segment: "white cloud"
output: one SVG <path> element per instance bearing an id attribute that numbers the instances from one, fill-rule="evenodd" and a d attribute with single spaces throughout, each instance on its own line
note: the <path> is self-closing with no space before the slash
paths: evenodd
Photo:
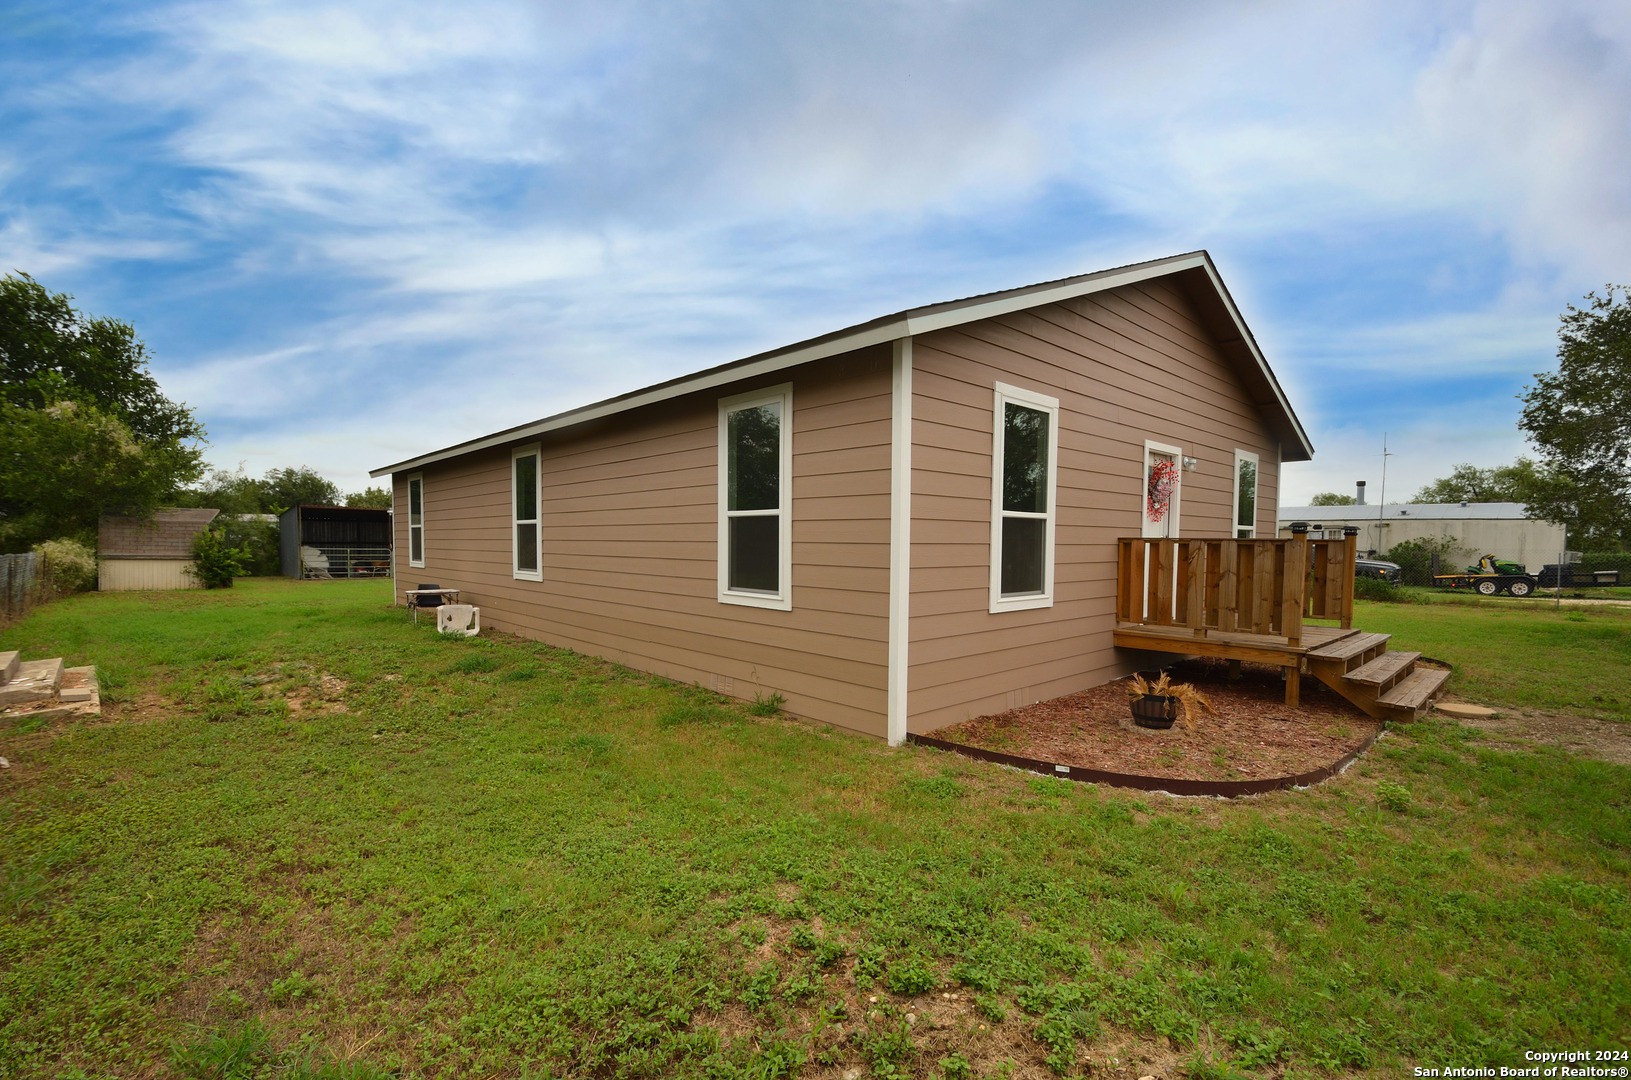
<path id="1" fill-rule="evenodd" d="M 345 412 L 422 450 L 428 438 L 397 420 L 420 397 L 447 403 L 446 426 L 470 435 L 913 304 L 1209 245 L 1314 432 L 1323 460 L 1356 464 L 1343 423 L 1308 404 L 1331 379 L 1409 378 L 1423 371 L 1522 376 L 1550 357 L 1558 303 L 1619 270 L 1631 245 L 1629 9 L 1608 3 L 1452 0 L 1411 4 L 1032 4 L 896 2 L 807 5 L 309 4 L 256 2 L 163 6 L 132 18 L 147 51 L 20 95 L 43 112 L 97 108 L 162 132 L 144 147 L 169 174 L 153 188 L 167 219 L 37 214 L 27 203 L 98 189 L 97 148 L 51 167 L 43 196 L 16 192 L 45 166 L 8 147 L 0 248 L 39 274 L 142 258 L 159 267 L 214 244 L 237 289 L 280 288 L 294 274 L 332 284 L 338 302 L 239 343 L 186 352 L 172 344 L 167 380 L 255 446 L 318 439 L 340 469 L 386 445 L 340 439 L 301 415 Z M 1284 264 L 1323 258 L 1353 275 L 1299 310 L 1263 266 L 1276 245 Z M 1424 457 L 1468 444 L 1469 414 L 1418 420 Z M 1438 294 L 1405 310 L 1332 299 L 1370 287 Z M 1410 265 L 1436 236 L 1485 267 Z M 1425 236 L 1394 251 L 1384 234 Z M 1513 434 L 1491 405 L 1486 424 Z"/>
<path id="2" fill-rule="evenodd" d="M 18 270 L 40 277 L 99 263 L 156 260 L 178 256 L 185 250 L 180 243 L 136 236 L 77 234 L 61 229 L 56 237 L 32 221 L 13 217 L 0 225 L 0 275 Z"/>

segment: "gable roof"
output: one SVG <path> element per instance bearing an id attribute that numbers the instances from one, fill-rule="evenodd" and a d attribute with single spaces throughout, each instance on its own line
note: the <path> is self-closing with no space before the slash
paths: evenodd
<path id="1" fill-rule="evenodd" d="M 193 559 L 192 545 L 194 537 L 211 523 L 221 511 L 214 509 L 162 509 L 156 511 L 151 520 L 121 515 L 103 515 L 99 523 L 98 555 L 102 558 Z"/>
<path id="2" fill-rule="evenodd" d="M 1314 448 L 1206 251 L 1198 251 L 1013 289 L 907 309 L 806 340 L 607 399 L 370 471 L 371 478 L 414 469 L 431 463 L 528 438 L 647 405 L 870 346 L 1158 278 L 1173 277 L 1182 283 L 1222 353 L 1233 365 L 1282 446 L 1283 461 L 1310 460 Z"/>

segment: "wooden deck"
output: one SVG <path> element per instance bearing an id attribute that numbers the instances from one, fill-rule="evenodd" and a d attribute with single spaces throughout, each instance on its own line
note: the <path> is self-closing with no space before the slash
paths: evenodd
<path id="1" fill-rule="evenodd" d="M 1307 653 L 1341 639 L 1358 634 L 1359 630 L 1304 624 L 1300 641 L 1294 645 L 1283 636 L 1210 630 L 1202 637 L 1187 628 L 1140 624 L 1118 624 L 1114 634 L 1114 644 L 1122 647 L 1259 662 L 1285 667 L 1298 664 Z"/>
<path id="2" fill-rule="evenodd" d="M 1286 673 L 1285 704 L 1299 706 L 1301 674 L 1307 672 L 1377 719 L 1415 719 L 1441 691 L 1449 672 L 1417 667 L 1419 653 L 1389 652 L 1389 636 L 1352 629 L 1355 538 L 1350 532 L 1341 541 L 1309 540 L 1295 529 L 1290 539 L 1123 538 L 1119 540 L 1116 647 L 1276 665 Z M 1329 627 L 1309 620 L 1339 623 Z"/>

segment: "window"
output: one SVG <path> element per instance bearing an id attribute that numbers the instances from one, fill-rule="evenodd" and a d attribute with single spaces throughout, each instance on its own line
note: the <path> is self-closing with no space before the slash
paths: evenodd
<path id="1" fill-rule="evenodd" d="M 513 576 L 518 579 L 541 581 L 541 537 L 539 507 L 541 499 L 540 452 L 537 445 L 515 449 L 512 453 L 512 522 Z"/>
<path id="2" fill-rule="evenodd" d="M 1146 538 L 1178 537 L 1181 488 L 1182 452 L 1180 447 L 1146 440 L 1141 498 L 1142 536 Z"/>
<path id="3" fill-rule="evenodd" d="M 791 548 L 790 525 L 791 485 L 791 384 L 720 401 L 720 441 L 719 600 L 725 602 L 789 610 L 791 606 Z"/>
<path id="4" fill-rule="evenodd" d="M 415 475 L 408 478 L 408 506 L 409 564 L 413 567 L 425 567 L 423 515 L 423 482 L 422 475 Z"/>
<path id="5" fill-rule="evenodd" d="M 1233 503 L 1234 509 L 1234 535 L 1238 540 L 1255 538 L 1257 511 L 1257 486 L 1259 470 L 1259 457 L 1254 453 L 1236 449 L 1234 457 L 1235 474 Z"/>
<path id="6" fill-rule="evenodd" d="M 995 394 L 993 478 L 992 568 L 990 610 L 994 612 L 1052 606 L 1058 399 L 998 383 Z"/>

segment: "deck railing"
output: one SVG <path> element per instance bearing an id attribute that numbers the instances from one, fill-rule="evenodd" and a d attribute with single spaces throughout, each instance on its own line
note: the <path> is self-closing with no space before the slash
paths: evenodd
<path id="1" fill-rule="evenodd" d="M 1298 535 L 1282 539 L 1165 539 L 1123 538 L 1118 541 L 1117 619 L 1123 623 L 1188 628 L 1199 637 L 1211 630 L 1281 636 L 1294 646 L 1300 643 L 1304 619 L 1337 620 L 1343 629 L 1351 629 L 1357 536 L 1351 534 L 1340 539 L 1313 539 Z"/>

